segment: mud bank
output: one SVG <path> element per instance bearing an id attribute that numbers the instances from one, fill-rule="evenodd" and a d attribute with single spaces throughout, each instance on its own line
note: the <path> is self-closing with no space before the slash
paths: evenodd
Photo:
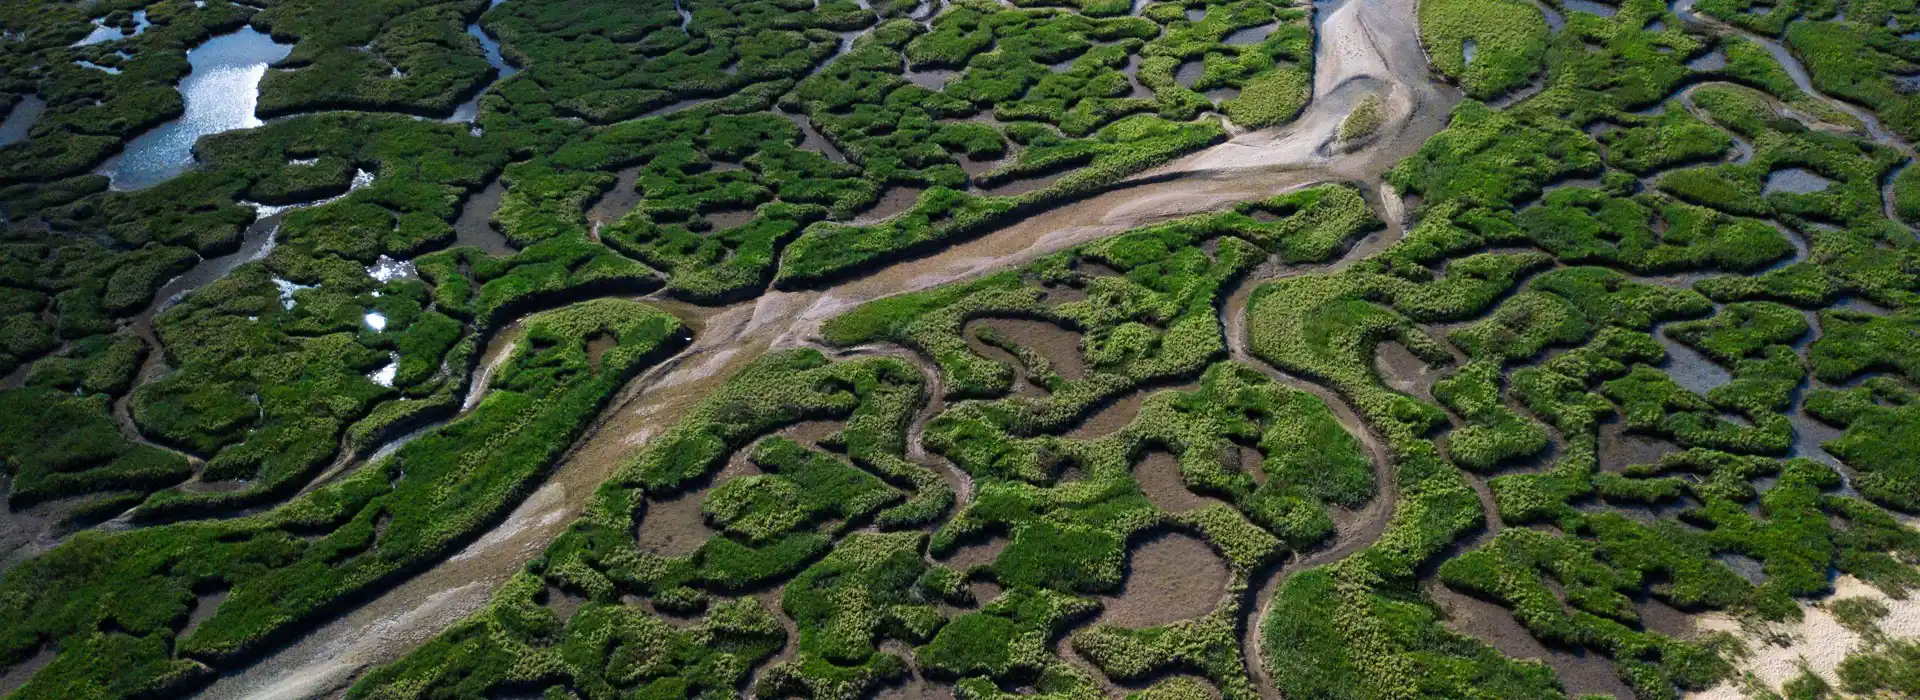
<path id="1" fill-rule="evenodd" d="M 686 320 L 696 338 L 688 349 L 633 381 L 542 487 L 506 520 L 455 556 L 206 689 L 202 698 L 315 697 L 335 692 L 372 665 L 388 662 L 485 603 L 496 587 L 533 557 L 582 508 L 591 491 L 627 457 L 750 360 L 770 350 L 817 345 L 821 323 L 861 303 L 1023 264 L 1045 255 L 1135 227 L 1331 181 L 1359 181 L 1377 187 L 1381 173 L 1441 129 L 1458 94 L 1430 82 L 1415 34 L 1414 0 L 1350 0 L 1323 16 L 1314 102 L 1295 124 L 1270 131 L 1241 133 L 1231 141 L 1134 178 L 1109 191 L 1067 203 L 920 258 L 819 289 L 768 292 L 755 300 L 722 307 L 694 306 L 657 295 L 647 298 Z M 1366 436 L 1375 455 L 1383 493 L 1340 537 L 1340 545 L 1310 559 L 1343 555 L 1371 541 L 1391 510 L 1392 488 L 1379 447 L 1346 407 L 1322 388 L 1314 393 L 1331 400 L 1344 424 Z M 1353 101 L 1384 89 L 1392 117 L 1380 136 L 1356 151 L 1335 153 L 1326 141 Z M 979 552 L 958 553 L 946 563 L 989 556 L 1002 542 L 989 541 Z M 470 223 L 483 225 L 487 197 L 478 197 Z M 469 240 L 477 243 L 485 233 L 470 225 Z"/>
<path id="2" fill-rule="evenodd" d="M 1103 609 L 1097 622 L 1131 628 L 1142 628 L 1163 625 L 1207 615 L 1220 604 L 1230 578 L 1226 564 L 1213 549 L 1197 538 L 1179 533 L 1165 533 L 1155 535 L 1135 545 L 1129 554 L 1121 590 L 1115 595 L 1102 597 Z"/>
<path id="3" fill-rule="evenodd" d="M 1284 127 L 1238 134 L 1226 143 L 1145 173 L 1136 179 L 1158 179 L 1174 174 L 1258 170 L 1312 169 L 1323 172 L 1323 179 L 1376 182 L 1381 173 L 1412 153 L 1443 127 L 1461 96 L 1457 90 L 1431 80 L 1418 32 L 1415 0 L 1348 0 L 1321 6 L 1318 19 L 1313 97 L 1299 118 Z M 1371 140 L 1351 149 L 1335 143 L 1339 123 L 1367 95 L 1380 95 L 1386 107 L 1387 119 Z"/>
<path id="4" fill-rule="evenodd" d="M 1619 698 L 1636 697 L 1619 677 L 1611 660 L 1591 651 L 1550 648 L 1543 645 L 1503 607 L 1455 591 L 1436 582 L 1427 586 L 1427 591 L 1448 617 L 1447 626 L 1454 631 L 1480 639 L 1507 655 L 1519 659 L 1534 659 L 1544 662 L 1554 669 L 1569 697 L 1598 694 Z"/>

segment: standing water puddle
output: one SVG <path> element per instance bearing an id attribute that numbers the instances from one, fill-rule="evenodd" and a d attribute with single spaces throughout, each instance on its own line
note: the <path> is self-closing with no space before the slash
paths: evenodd
<path id="1" fill-rule="evenodd" d="M 1176 82 L 1182 86 L 1191 89 L 1205 73 L 1204 62 L 1196 60 L 1184 63 L 1178 67 L 1175 76 Z"/>
<path id="2" fill-rule="evenodd" d="M 1686 65 L 1692 70 L 1701 71 L 1716 71 L 1724 69 L 1727 65 L 1727 58 L 1725 52 L 1720 49 L 1715 49 L 1688 61 Z"/>
<path id="3" fill-rule="evenodd" d="M 96 18 L 92 22 L 95 27 L 89 35 L 72 45 L 76 47 L 92 45 L 112 41 L 117 41 L 144 33 L 151 26 L 146 9 L 133 12 L 133 18 L 135 25 L 131 33 L 126 33 L 119 25 L 107 25 L 103 18 Z"/>
<path id="4" fill-rule="evenodd" d="M 1667 363 L 1661 368 L 1680 386 L 1704 397 L 1712 389 L 1731 381 L 1731 375 L 1727 370 L 1696 350 L 1661 334 L 1658 338 L 1668 354 Z"/>
<path id="5" fill-rule="evenodd" d="M 1825 191 L 1831 185 L 1831 181 L 1806 169 L 1796 167 L 1773 171 L 1767 176 L 1763 194 L 1771 194 L 1775 192 L 1784 192 L 1794 194 L 1807 194 Z"/>
<path id="6" fill-rule="evenodd" d="M 33 126 L 44 112 L 46 107 L 45 101 L 36 95 L 28 95 L 15 105 L 0 124 L 0 147 L 24 141 Z"/>
<path id="7" fill-rule="evenodd" d="M 1616 7 L 1591 0 L 1563 0 L 1564 7 L 1568 10 L 1588 13 L 1602 17 L 1612 17 L 1619 11 Z"/>
<path id="8" fill-rule="evenodd" d="M 77 60 L 72 63 L 81 67 L 99 71 L 114 75 L 120 74 L 121 69 L 111 66 L 103 65 L 84 60 Z"/>
<path id="9" fill-rule="evenodd" d="M 1223 43 L 1230 45 L 1248 45 L 1257 44 L 1265 40 L 1278 26 L 1274 24 L 1263 24 L 1234 31 L 1223 38 Z"/>
<path id="10" fill-rule="evenodd" d="M 185 114 L 131 140 L 124 152 L 107 161 L 96 171 L 109 177 L 113 189 L 134 190 L 150 187 L 182 174 L 194 165 L 193 145 L 200 137 L 231 130 L 256 127 L 263 123 L 254 113 L 261 81 L 269 65 L 288 56 L 293 44 L 280 44 L 249 26 L 235 32 L 213 38 L 186 53 L 192 70 L 178 87 L 185 100 Z"/>

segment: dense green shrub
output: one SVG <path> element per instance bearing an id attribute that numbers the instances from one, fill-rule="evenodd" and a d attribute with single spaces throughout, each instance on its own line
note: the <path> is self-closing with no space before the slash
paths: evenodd
<path id="1" fill-rule="evenodd" d="M 118 333 L 113 335 L 92 336 L 75 342 L 63 353 L 40 360 L 31 367 L 26 377 L 28 385 L 42 385 L 65 390 L 120 396 L 131 388 L 148 348 L 140 338 L 128 333 Z"/>
<path id="2" fill-rule="evenodd" d="M 1404 194 L 1418 195 L 1433 204 L 1455 200 L 1484 205 L 1510 205 L 1538 194 L 1548 182 L 1571 175 L 1596 173 L 1602 165 L 1597 145 L 1590 137 L 1559 120 L 1525 116 L 1492 109 L 1474 102 L 1465 102 L 1455 113 L 1448 128 L 1428 141 L 1417 154 L 1401 163 L 1388 173 L 1388 180 Z"/>
<path id="3" fill-rule="evenodd" d="M 1843 310 L 1825 310 L 1819 314 L 1820 337 L 1811 344 L 1808 354 L 1808 361 L 1815 376 L 1828 383 L 1842 383 L 1868 370 L 1881 369 L 1894 371 L 1920 382 L 1920 360 L 1907 351 L 1913 333 L 1920 323 L 1910 312 L 1887 316 Z"/>
<path id="4" fill-rule="evenodd" d="M 213 669 L 283 638 L 348 597 L 370 590 L 448 553 L 505 513 L 572 443 L 608 399 L 637 372 L 687 340 L 674 317 L 633 302 L 602 299 L 535 316 L 527 320 L 526 343 L 500 368 L 487 397 L 473 411 L 407 444 L 388 458 L 270 511 L 238 519 L 182 523 L 118 532 L 89 531 L 8 571 L 0 586 L 7 612 L 0 654 L 15 663 L 47 644 L 59 649 L 54 662 L 19 689 L 18 697 L 63 697 L 92 688 L 130 687 L 173 688 L 207 678 Z M 230 593 L 209 618 L 182 638 L 180 630 L 197 592 L 226 588 Z M 594 367 L 587 359 L 587 341 L 604 334 L 617 340 Z M 92 663 L 105 657 L 126 661 L 111 669 Z M 109 598 L 126 604 L 98 605 Z"/>
<path id="5" fill-rule="evenodd" d="M 763 670 L 758 694 L 858 698 L 919 668 L 967 698 L 1099 695 L 1109 681 L 1160 680 L 1145 697 L 1255 694 L 1238 645 L 1249 576 L 1328 541 L 1337 513 L 1392 493 L 1384 532 L 1287 573 L 1260 635 L 1271 677 L 1288 697 L 1561 697 L 1552 672 L 1452 632 L 1420 588 L 1424 572 L 1511 608 L 1542 640 L 1608 655 L 1646 697 L 1712 684 L 1728 671 L 1704 646 L 1644 632 L 1628 599 L 1786 619 L 1837 570 L 1897 594 L 1920 584 L 1918 538 L 1872 501 L 1910 510 L 1905 385 L 1862 372 L 1903 372 L 1917 246 L 1879 198 L 1891 177 L 1896 215 L 1907 202 L 1899 152 L 1841 132 L 1861 125 L 1794 81 L 1753 41 L 1690 31 L 1658 0 L 1626 0 L 1612 18 L 1574 11 L 1551 37 L 1531 5 L 1422 5 L 1422 32 L 1440 67 L 1479 97 L 1509 93 L 1545 70 L 1540 92 L 1503 109 L 1472 102 L 1387 181 L 1421 202 L 1404 237 L 1354 265 L 1285 272 L 1250 295 L 1246 349 L 1281 373 L 1228 361 L 1227 296 L 1260 263 L 1325 263 L 1381 224 L 1357 188 L 1328 184 L 1130 231 L 982 278 L 864 304 L 823 327 L 835 345 L 901 344 L 929 359 L 938 381 L 872 347 L 776 352 L 749 364 L 626 460 L 572 524 L 480 613 L 353 688 L 353 696 L 727 697 L 787 639 L 763 592 L 777 585 L 795 656 Z M 237 5 L 109 0 L 92 8 L 32 1 L 1 11 L 0 106 L 37 93 L 51 108 L 25 145 L 0 148 L 0 199 L 12 220 L 0 243 L 0 368 L 34 365 L 0 402 L 75 427 L 72 436 L 15 430 L 6 439 L 16 497 L 103 491 L 66 513 L 99 518 L 137 506 L 134 530 L 87 532 L 11 570 L 1 585 L 0 662 L 54 651 L 22 696 L 172 694 L 437 559 L 507 510 L 635 369 L 682 342 L 677 322 L 622 301 L 536 314 L 480 404 L 459 412 L 480 349 L 515 317 L 590 297 L 655 291 L 707 304 L 828 281 L 962 239 L 1212 143 L 1226 134 L 1212 110 L 1245 127 L 1283 123 L 1304 104 L 1314 63 L 1306 8 L 1255 0 L 1129 7 L 1114 1 L 956 2 L 921 20 L 913 3 L 546 0 Z M 522 73 L 489 86 L 472 125 L 353 113 L 308 114 L 201 140 L 196 171 L 146 190 L 119 193 L 85 171 L 141 129 L 178 112 L 184 48 L 247 21 L 297 45 L 261 97 L 265 113 L 346 106 L 441 114 L 491 74 L 462 26 L 481 24 Z M 1906 9 L 1858 6 L 1824 29 L 1831 7 L 1706 2 L 1702 10 L 1789 39 L 1826 89 L 1877 110 L 1898 132 L 1898 99 L 1883 99 L 1918 20 Z M 1097 626 L 1060 638 L 1121 583 L 1129 544 L 1169 529 L 1204 540 L 1233 575 L 1213 614 L 1153 629 Z M 1763 456 L 1789 449 L 1809 311 L 1848 296 L 1886 309 L 1824 310 L 1808 360 L 1818 380 L 1806 409 L 1847 432 L 1831 443 L 1863 501 L 1829 468 Z M 139 315 L 170 276 L 263 235 L 252 206 L 341 197 L 285 214 L 263 257 L 158 313 L 151 349 Z M 679 497 L 698 499 L 712 534 L 681 557 L 644 550 L 634 540 Z M 1601 425 L 1619 412 L 1629 427 L 1688 447 L 1615 473 L 1600 471 Z M 1664 353 L 1654 333 L 1703 352 L 1733 378 L 1697 395 L 1656 369 Z M 1426 366 L 1436 404 L 1389 389 L 1375 368 L 1381 343 L 1402 344 Z M 1163 452 L 1178 463 L 1178 487 L 1218 502 L 1173 513 L 1134 471 Z M 293 498 L 317 472 L 440 419 L 397 453 Z M 155 19 L 143 35 L 74 48 L 93 20 L 127 26 L 136 8 Z M 1487 508 L 1463 473 L 1546 452 L 1553 463 L 1489 479 Z M 925 558 L 1000 537 L 1008 544 L 988 563 L 942 568 Z M 1859 688 L 1896 687 L 1889 647 L 1853 664 Z M 475 239 L 461 204 L 495 181 L 505 194 Z M 1829 181 L 1818 193 L 1768 192 L 1768 179 L 1794 167 Z M 1345 424 L 1294 381 L 1321 383 L 1352 405 L 1363 425 Z M 809 419 L 837 423 L 813 448 L 772 433 Z M 1449 549 L 1491 521 L 1516 526 L 1461 555 Z M 381 256 L 414 263 L 419 279 L 368 276 Z M 1752 557 L 1768 577 L 1756 587 L 1714 557 Z M 228 600 L 184 636 L 189 607 L 221 590 Z M 1045 324 L 1071 341 L 1000 331 L 1004 318 Z M 131 386 L 144 353 L 158 353 L 159 381 Z M 109 405 L 123 395 L 137 436 L 122 437 Z M 198 470 L 144 438 L 208 456 Z M 122 68 L 113 80 L 70 64 L 76 57 Z M 920 446 L 951 463 L 954 486 L 919 455 Z M 1717 49 L 1727 67 L 1696 71 L 1687 61 Z M 1645 523 L 1607 510 L 1659 505 Z M 1104 411 L 1138 411 L 1102 436 Z M 1471 38 L 1477 61 L 1445 66 Z M 1723 164 L 1736 136 L 1752 157 Z M 950 404 L 922 414 L 936 386 Z M 1064 641 L 1088 664 L 1056 658 Z"/>
<path id="6" fill-rule="evenodd" d="M 778 652 L 787 637 L 773 613 L 753 598 L 722 604 L 698 624 L 683 628 L 624 605 L 588 602 L 566 620 L 544 605 L 553 595 L 536 575 L 523 573 L 507 581 L 489 605 L 394 664 L 378 668 L 350 690 L 348 697 L 390 699 L 443 696 L 474 696 L 529 687 L 577 688 L 596 698 L 622 691 L 666 696 L 709 698 L 733 697 L 752 665 Z"/>
<path id="7" fill-rule="evenodd" d="M 350 109 L 448 115 L 464 97 L 483 88 L 482 81 L 495 75 L 476 42 L 464 32 L 467 19 L 482 10 L 479 3 L 468 0 L 459 2 L 353 2 L 345 5 L 299 2 L 275 5 L 256 19 L 277 38 L 298 37 L 292 53 L 278 65 L 287 69 L 270 71 L 261 83 L 258 113 L 269 116 L 324 109 Z"/>
<path id="8" fill-rule="evenodd" d="M 1882 647 L 1870 651 L 1850 653 L 1837 669 L 1843 686 L 1848 692 L 1866 695 L 1871 693 L 1910 694 L 1920 693 L 1920 677 L 1916 677 L 1914 669 L 1920 668 L 1920 642 L 1905 640 L 1890 640 Z"/>
<path id="9" fill-rule="evenodd" d="M 1601 138 L 1606 147 L 1608 164 L 1636 173 L 1646 173 L 1682 164 L 1719 158 L 1733 148 L 1733 139 L 1724 132 L 1705 123 L 1677 104 L 1669 103 L 1667 107 L 1645 124 L 1604 132 Z"/>
<path id="10" fill-rule="evenodd" d="M 1670 697 L 1673 687 L 1697 690 L 1709 687 L 1730 671 L 1728 663 L 1708 648 L 1630 627 L 1637 618 L 1630 601 L 1620 590 L 1637 588 L 1639 571 L 1618 569 L 1598 554 L 1594 546 L 1572 538 L 1556 537 L 1525 528 L 1505 530 L 1482 548 L 1449 560 L 1440 567 L 1440 578 L 1448 587 L 1487 597 L 1513 609 L 1516 617 L 1539 639 L 1560 644 L 1593 648 L 1614 657 L 1623 680 L 1641 697 Z M 1545 584 L 1550 577 L 1565 592 L 1558 595 Z"/>
<path id="11" fill-rule="evenodd" d="M 889 635 L 914 644 L 927 641 L 943 620 L 927 591 L 915 584 L 928 569 L 920 554 L 925 535 L 914 533 L 866 534 L 857 532 L 838 544 L 832 553 L 795 577 L 784 589 L 781 603 L 800 630 L 797 658 L 770 668 L 755 690 L 762 697 L 799 692 L 814 698 L 859 697 L 877 685 L 898 677 L 907 671 L 905 660 L 877 649 L 876 640 Z"/>
<path id="12" fill-rule="evenodd" d="M 7 499 L 11 508 L 23 508 L 45 499 L 108 491 L 127 490 L 150 492 L 190 477 L 193 470 L 184 456 L 147 444 L 126 441 L 112 418 L 106 395 L 77 396 L 53 389 L 37 387 L 0 391 L 0 410 L 10 416 L 0 431 L 0 458 L 12 480 Z"/>
<path id="13" fill-rule="evenodd" d="M 878 264 L 882 261 L 979 233 L 1045 201 L 1090 193 L 1118 182 L 1120 178 L 1216 141 L 1223 133 L 1215 123 L 1179 124 L 1148 115 L 1137 115 L 1120 120 L 1070 145 L 1086 153 L 1084 165 L 1047 187 L 1015 197 L 977 197 L 940 186 L 931 187 L 908 211 L 879 225 L 857 226 L 823 223 L 809 227 L 790 245 L 781 260 L 775 284 L 785 287 L 813 284 Z"/>
<path id="14" fill-rule="evenodd" d="M 924 672 L 937 676 L 953 678 L 978 675 L 1002 679 L 1015 679 L 1038 675 L 1045 663 L 1047 641 L 1065 625 L 1097 609 L 1095 602 L 1048 590 L 1016 589 L 996 599 L 981 611 L 957 616 L 926 644 L 915 649 L 916 660 Z"/>
<path id="15" fill-rule="evenodd" d="M 1613 197 L 1601 190 L 1563 186 L 1547 193 L 1541 206 L 1528 209 L 1518 217 L 1520 225 L 1535 242 L 1564 261 L 1574 263 L 1610 263 L 1643 273 L 1707 268 L 1736 272 L 1754 271 L 1793 253 L 1793 246 L 1780 231 L 1759 220 L 1729 216 L 1713 210 L 1644 196 L 1632 199 Z"/>
<path id="16" fill-rule="evenodd" d="M 1550 33 L 1541 10 L 1533 4 L 1511 0 L 1441 0 L 1421 3 L 1418 14 L 1421 38 L 1430 59 L 1439 71 L 1460 83 L 1469 97 L 1481 100 L 1491 99 L 1526 85 L 1543 66 Z"/>
<path id="17" fill-rule="evenodd" d="M 1852 485 L 1871 501 L 1909 512 L 1920 511 L 1920 470 L 1913 456 L 1920 412 L 1915 411 L 1915 393 L 1887 379 L 1877 378 L 1857 389 L 1817 391 L 1808 398 L 1806 409 L 1821 419 L 1845 427 L 1846 433 L 1822 446 L 1858 471 Z"/>
<path id="18" fill-rule="evenodd" d="M 1123 682 L 1134 682 L 1164 674 L 1173 669 L 1195 668 L 1218 687 L 1222 698 L 1259 698 L 1260 693 L 1244 672 L 1233 610 L 1224 609 L 1208 616 L 1147 629 L 1130 629 L 1107 625 L 1097 625 L 1074 635 L 1071 640 L 1075 650 L 1113 679 Z"/>

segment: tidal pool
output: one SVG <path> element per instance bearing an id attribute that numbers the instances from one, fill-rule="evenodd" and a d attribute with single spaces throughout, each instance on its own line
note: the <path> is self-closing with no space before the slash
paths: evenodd
<path id="1" fill-rule="evenodd" d="M 151 26 L 146 10 L 137 10 L 132 15 L 135 25 L 131 33 L 126 33 L 119 25 L 106 25 L 103 18 L 97 18 L 92 21 L 94 28 L 88 36 L 71 45 L 76 47 L 121 40 L 133 36 L 137 36 L 143 33 Z"/>
<path id="2" fill-rule="evenodd" d="M 1563 0 L 1565 7 L 1569 10 L 1589 13 L 1602 17 L 1611 17 L 1618 13 L 1618 7 L 1591 0 Z"/>
<path id="3" fill-rule="evenodd" d="M 36 95 L 28 95 L 13 106 L 4 119 L 0 121 L 0 146 L 21 142 L 26 139 L 31 129 L 45 110 L 46 105 L 45 100 Z"/>
<path id="4" fill-rule="evenodd" d="M 1175 75 L 1176 82 L 1183 87 L 1190 89 L 1204 76 L 1205 70 L 1204 63 L 1198 59 L 1182 63 L 1177 69 Z"/>
<path id="5" fill-rule="evenodd" d="M 276 43 L 269 36 L 246 26 L 235 32 L 215 37 L 186 53 L 192 70 L 177 87 L 185 99 L 185 114 L 132 139 L 124 152 L 104 163 L 97 172 L 109 177 L 113 189 L 134 190 L 150 187 L 180 175 L 194 166 L 193 145 L 201 136 L 237 129 L 257 127 L 263 123 L 254 113 L 260 83 L 269 65 L 288 56 L 294 45 Z"/>
<path id="6" fill-rule="evenodd" d="M 1258 25 L 1233 31 L 1223 39 L 1223 43 L 1230 45 L 1249 45 L 1261 43 L 1277 28 L 1277 24 L 1271 24 Z"/>
<path id="7" fill-rule="evenodd" d="M 1767 177 L 1764 188 L 1764 193 L 1784 192 L 1792 194 L 1809 194 L 1825 191 L 1831 185 L 1831 181 L 1813 172 L 1803 168 L 1794 167 L 1773 171 Z"/>

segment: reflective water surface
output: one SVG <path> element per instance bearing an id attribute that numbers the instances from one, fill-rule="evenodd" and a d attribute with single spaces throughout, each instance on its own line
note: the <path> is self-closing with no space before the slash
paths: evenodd
<path id="1" fill-rule="evenodd" d="M 46 108 L 46 102 L 36 95 L 28 95 L 14 105 L 0 124 L 0 147 L 24 141 L 32 128 Z"/>
<path id="2" fill-rule="evenodd" d="M 179 118 L 165 123 L 131 140 L 125 151 L 103 164 L 97 172 L 109 177 L 113 188 L 125 190 L 142 189 L 171 179 L 190 169 L 194 162 L 192 146 L 202 136 L 236 129 L 256 127 L 264 123 L 254 115 L 260 81 L 270 64 L 288 56 L 293 44 L 278 44 L 267 35 L 246 26 L 236 32 L 218 36 L 189 51 L 187 57 L 193 69 L 178 87 L 185 100 L 185 113 Z"/>

